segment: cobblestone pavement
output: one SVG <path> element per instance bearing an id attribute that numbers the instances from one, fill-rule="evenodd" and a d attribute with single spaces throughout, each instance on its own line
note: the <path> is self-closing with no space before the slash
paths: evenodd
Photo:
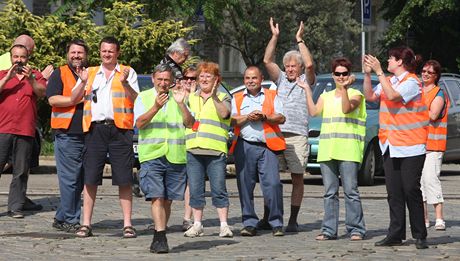
<path id="1" fill-rule="evenodd" d="M 442 178 L 446 200 L 445 207 L 446 231 L 435 231 L 433 227 L 428 229 L 429 250 L 416 250 L 408 227 L 407 234 L 408 240 L 403 246 L 393 247 L 375 247 L 374 243 L 384 237 L 389 221 L 389 217 L 384 184 L 382 180 L 378 181 L 376 186 L 360 188 L 366 224 L 368 231 L 366 238 L 360 242 L 351 242 L 345 234 L 343 197 L 341 199 L 339 239 L 334 241 L 318 242 L 313 239 L 319 232 L 323 213 L 322 194 L 322 184 L 319 176 L 305 175 L 305 196 L 299 216 L 300 232 L 296 234 L 286 233 L 284 237 L 273 237 L 270 231 L 259 231 L 258 236 L 250 238 L 239 236 L 239 231 L 242 227 L 240 220 L 240 209 L 235 179 L 231 177 L 227 179 L 227 185 L 231 200 L 229 224 L 233 226 L 235 238 L 223 239 L 218 237 L 219 223 L 216 212 L 208 197 L 203 224 L 205 228 L 205 236 L 197 238 L 185 238 L 181 230 L 183 207 L 182 202 L 174 202 L 167 236 L 171 253 L 164 255 L 150 254 L 149 249 L 153 232 L 148 228 L 151 223 L 150 205 L 141 198 L 134 198 L 133 223 L 138 231 L 138 239 L 121 239 L 122 220 L 116 187 L 112 187 L 110 178 L 104 179 L 104 185 L 99 188 L 93 219 L 94 237 L 82 239 L 76 238 L 71 234 L 54 230 L 51 225 L 58 202 L 57 178 L 55 174 L 31 174 L 29 181 L 29 195 L 34 201 L 43 205 L 44 209 L 38 212 L 27 212 L 25 219 L 13 219 L 7 216 L 7 194 L 11 176 L 5 173 L 0 180 L 0 260 L 75 260 L 83 258 L 87 260 L 141 260 L 154 259 L 177 260 L 315 260 L 436 260 L 441 259 L 460 260 L 460 171 L 458 165 L 445 166 Z M 283 174 L 285 219 L 286 223 L 289 216 L 290 194 L 291 188 L 288 175 Z M 257 186 L 255 203 L 259 214 L 263 211 L 261 194 Z M 434 212 L 430 209 L 432 224 L 434 220 Z"/>

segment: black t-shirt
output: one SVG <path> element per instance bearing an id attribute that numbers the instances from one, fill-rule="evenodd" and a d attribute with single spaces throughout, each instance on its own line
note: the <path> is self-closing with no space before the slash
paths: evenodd
<path id="1" fill-rule="evenodd" d="M 68 129 L 53 129 L 54 135 L 62 133 L 71 134 L 83 134 L 82 124 L 83 108 L 83 103 L 79 103 L 76 107 L 76 109 L 69 127 Z M 63 95 L 63 84 L 61 79 L 61 75 L 60 68 L 58 68 L 52 73 L 48 81 L 46 92 L 47 98 L 57 95 Z M 74 77 L 77 81 L 78 76 L 72 71 Z"/>

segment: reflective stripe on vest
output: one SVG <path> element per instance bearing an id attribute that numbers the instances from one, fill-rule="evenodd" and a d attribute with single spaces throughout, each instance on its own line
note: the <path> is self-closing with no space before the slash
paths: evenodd
<path id="1" fill-rule="evenodd" d="M 133 129 L 134 120 L 133 111 L 134 106 L 133 101 L 126 96 L 124 88 L 120 82 L 120 78 L 121 72 L 123 72 L 125 68 L 130 68 L 127 66 L 119 65 L 120 71 L 115 70 L 112 82 L 111 88 L 113 109 L 114 115 L 114 120 L 115 124 L 118 128 L 125 129 Z M 84 100 L 83 119 L 83 131 L 88 133 L 91 123 L 91 111 L 92 85 L 98 71 L 100 67 L 88 67 L 88 82 L 85 88 Z"/>
<path id="2" fill-rule="evenodd" d="M 425 144 L 427 139 L 427 125 L 429 122 L 427 106 L 425 105 L 423 92 L 421 92 L 419 99 L 415 98 L 407 103 L 405 105 L 402 101 L 394 102 L 389 100 L 386 96 L 384 91 L 382 91 L 380 99 L 380 104 L 379 121 L 380 125 L 379 134 L 379 139 L 382 144 L 386 144 L 387 139 L 392 146 L 411 146 Z M 409 73 L 398 83 L 400 84 L 411 78 L 416 79 L 421 91 L 421 86 L 420 82 L 415 74 Z M 388 77 L 386 81 L 390 81 Z M 397 90 L 398 86 L 394 88 Z"/>
<path id="3" fill-rule="evenodd" d="M 139 130 L 139 145 L 138 147 L 139 161 L 143 162 L 165 156 L 168 161 L 175 164 L 186 164 L 185 133 L 185 129 L 181 112 L 179 107 L 173 98 L 170 98 L 164 106 L 166 107 L 159 110 L 151 120 L 149 123 Z M 154 106 L 155 100 L 157 95 L 155 89 L 153 88 L 140 93 L 138 99 L 141 99 L 145 112 Z M 168 97 L 174 97 L 171 93 Z"/>
<path id="4" fill-rule="evenodd" d="M 281 151 L 286 149 L 286 144 L 278 124 L 271 125 L 265 121 L 262 123 L 267 147 L 273 151 Z M 266 115 L 270 115 L 274 114 L 274 102 L 276 95 L 276 91 L 264 89 L 264 102 L 262 106 L 262 112 Z M 244 97 L 244 92 L 240 92 L 234 95 L 235 103 L 237 110 L 237 115 L 241 115 L 241 107 Z M 232 154 L 236 146 L 237 140 L 240 134 L 241 130 L 241 126 L 235 126 L 234 130 L 234 134 L 231 147 L 229 153 Z"/>
<path id="5" fill-rule="evenodd" d="M 335 90 L 324 93 L 321 96 L 323 102 L 322 121 L 319 139 L 317 161 L 320 162 L 335 160 L 358 162 L 362 162 L 366 129 L 366 115 L 367 117 L 365 102 L 362 93 L 350 87 L 347 91 L 349 97 L 360 96 L 361 100 L 360 105 L 351 112 L 346 114 L 342 110 L 342 103 L 333 101 L 337 99 L 335 96 Z"/>
<path id="6" fill-rule="evenodd" d="M 53 106 L 51 116 L 51 128 L 56 129 L 68 129 L 76 110 L 76 105 L 72 106 L 64 107 L 59 107 Z M 71 96 L 72 90 L 76 83 L 76 79 L 68 65 L 59 67 L 63 89 L 62 95 L 67 97 Z"/>
<path id="7" fill-rule="evenodd" d="M 191 111 L 195 114 L 195 121 L 199 121 L 199 125 L 196 132 L 189 128 L 186 129 L 186 150 L 197 148 L 213 150 L 227 153 L 228 149 L 227 147 L 228 133 L 231 119 L 220 119 L 213 101 L 211 97 L 204 102 L 200 95 L 192 94 L 189 97 L 189 103 Z M 218 93 L 218 98 L 222 101 L 226 94 L 224 93 Z"/>
<path id="8" fill-rule="evenodd" d="M 439 86 L 435 86 L 434 88 L 429 91 L 424 93 L 425 95 L 425 102 L 426 106 L 431 107 L 432 102 L 437 96 L 440 91 L 442 91 L 444 95 L 444 106 L 441 112 L 445 114 L 441 118 L 434 121 L 430 121 L 428 125 L 428 132 L 426 149 L 430 151 L 445 151 L 447 143 L 447 132 L 448 110 L 450 106 L 450 101 L 446 93 Z"/>

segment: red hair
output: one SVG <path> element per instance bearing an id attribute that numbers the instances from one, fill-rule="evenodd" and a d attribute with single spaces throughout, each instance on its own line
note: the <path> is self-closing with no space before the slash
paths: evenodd
<path id="1" fill-rule="evenodd" d="M 206 62 L 200 62 L 197 67 L 197 75 L 199 75 L 203 72 L 205 72 L 213 75 L 219 78 L 219 82 L 221 78 L 221 77 L 218 64 L 213 62 L 209 62 L 205 61 Z"/>

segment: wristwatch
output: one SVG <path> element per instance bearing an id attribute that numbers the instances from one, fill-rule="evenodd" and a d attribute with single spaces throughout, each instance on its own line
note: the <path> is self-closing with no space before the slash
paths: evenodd
<path id="1" fill-rule="evenodd" d="M 296 44 L 305 43 L 304 40 L 301 40 L 296 42 L 298 43 Z"/>

